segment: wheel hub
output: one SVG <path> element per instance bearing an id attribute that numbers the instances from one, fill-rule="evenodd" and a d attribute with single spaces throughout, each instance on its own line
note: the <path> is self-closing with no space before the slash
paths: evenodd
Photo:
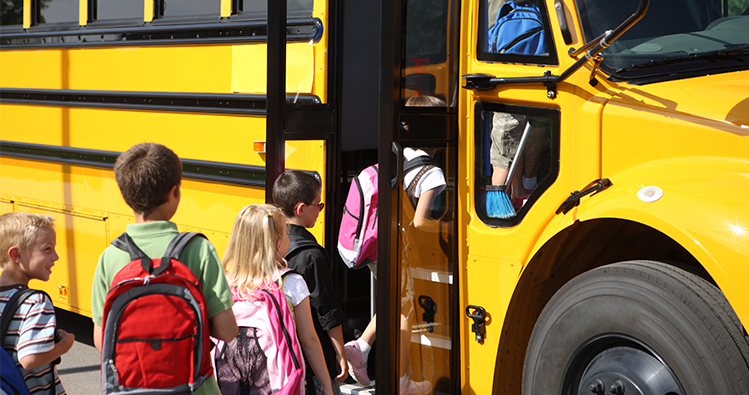
<path id="1" fill-rule="evenodd" d="M 638 348 L 626 346 L 619 346 L 606 349 L 595 356 L 587 366 L 580 380 L 577 395 L 683 395 L 678 382 L 669 369 L 664 363 L 653 355 Z"/>

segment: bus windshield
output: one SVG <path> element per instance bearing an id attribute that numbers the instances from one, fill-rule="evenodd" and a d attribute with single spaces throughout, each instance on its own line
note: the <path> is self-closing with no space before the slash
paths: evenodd
<path id="1" fill-rule="evenodd" d="M 646 16 L 601 53 L 604 59 L 601 68 L 615 80 L 645 83 L 668 79 L 688 78 L 694 76 L 749 69 L 749 0 L 674 0 L 670 1 L 651 1 Z M 593 0 L 577 0 L 585 41 L 589 41 L 616 27 L 637 9 L 638 0 L 626 0 L 614 2 L 604 2 Z"/>

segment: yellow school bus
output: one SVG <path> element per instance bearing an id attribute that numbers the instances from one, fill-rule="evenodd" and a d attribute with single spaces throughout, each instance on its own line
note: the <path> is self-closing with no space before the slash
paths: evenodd
<path id="1" fill-rule="evenodd" d="M 265 202 L 267 23 L 265 4 L 211 1 L 197 3 L 40 1 L 4 2 L 0 78 L 1 155 L 0 206 L 2 212 L 15 210 L 49 213 L 57 218 L 59 260 L 49 282 L 32 284 L 48 292 L 57 306 L 90 316 L 90 286 L 98 253 L 133 220 L 132 212 L 119 195 L 112 170 L 116 156 L 138 142 L 153 141 L 170 146 L 183 160 L 185 197 L 174 220 L 184 230 L 202 231 L 221 252 L 227 243 L 233 217 L 244 204 Z M 326 2 L 303 1 L 289 8 L 286 84 L 290 87 L 289 103 L 325 106 L 327 95 L 325 67 L 327 8 Z M 288 142 L 286 163 L 292 168 L 314 172 L 327 181 L 327 157 L 332 131 L 318 132 L 316 136 L 308 135 Z"/>
<path id="2" fill-rule="evenodd" d="M 368 364 L 373 386 L 345 385 L 344 393 L 589 394 L 749 394 L 749 289 L 743 284 L 749 270 L 749 0 L 627 0 L 614 3 L 591 0 L 289 0 L 280 2 L 217 0 L 196 6 L 187 1 L 30 0 L 4 3 L 0 41 L 0 209 L 51 213 L 57 217 L 59 260 L 49 283 L 33 285 L 49 291 L 58 307 L 90 315 L 89 286 L 97 256 L 133 217 L 119 195 L 111 168 L 118 154 L 137 142 L 154 141 L 170 146 L 184 160 L 183 200 L 174 220 L 182 230 L 202 230 L 222 254 L 235 213 L 245 204 L 266 201 L 271 179 L 286 167 L 316 172 L 323 178 L 325 210 L 313 232 L 328 250 L 341 303 L 349 320 L 343 330 L 348 341 L 377 313 L 377 339 Z M 344 200 L 353 177 L 366 166 L 379 162 L 377 274 L 345 268 L 335 249 Z M 417 151 L 431 155 L 443 175 L 426 227 L 418 227 L 403 162 Z M 412 96 L 433 96 L 444 104 L 436 107 L 406 107 Z"/>

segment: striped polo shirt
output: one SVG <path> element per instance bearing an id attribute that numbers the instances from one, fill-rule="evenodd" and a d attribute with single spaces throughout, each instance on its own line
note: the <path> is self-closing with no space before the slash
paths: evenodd
<path id="1" fill-rule="evenodd" d="M 49 364 L 28 371 L 22 367 L 19 360 L 26 356 L 51 351 L 54 347 L 54 339 L 56 327 L 56 319 L 54 307 L 50 299 L 43 294 L 37 293 L 26 299 L 16 312 L 4 339 L 2 346 L 9 354 L 21 371 L 30 390 L 31 394 L 49 394 L 53 376 L 55 383 L 55 394 L 62 395 L 66 393 L 53 366 Z M 12 295 L 21 288 L 17 287 L 0 287 L 0 315 Z"/>

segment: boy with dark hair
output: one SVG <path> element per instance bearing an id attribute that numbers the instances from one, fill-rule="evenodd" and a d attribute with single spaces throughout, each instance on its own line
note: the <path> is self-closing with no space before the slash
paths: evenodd
<path id="1" fill-rule="evenodd" d="M 321 183 L 315 176 L 301 171 L 289 170 L 278 176 L 273 187 L 273 199 L 275 204 L 285 215 L 289 224 L 289 236 L 291 245 L 286 256 L 288 266 L 301 274 L 308 286 L 310 293 L 310 304 L 313 309 L 313 322 L 322 346 L 328 370 L 332 377 L 333 389 L 336 394 L 341 393 L 338 384 L 347 378 L 347 364 L 344 352 L 341 324 L 347 319 L 337 302 L 326 251 L 316 242 L 315 237 L 306 229 L 314 226 L 320 212 L 325 206 L 321 201 Z M 319 381 L 308 366 L 307 371 L 307 395 L 321 394 Z"/>
<path id="2" fill-rule="evenodd" d="M 56 330 L 56 318 L 53 304 L 46 294 L 39 292 L 28 297 L 13 314 L 11 321 L 2 345 L 19 368 L 26 384 L 32 394 L 42 393 L 46 394 L 53 393 L 59 395 L 66 393 L 54 368 L 54 361 L 70 350 L 74 343 L 74 336 L 62 330 Z M 20 212 L 10 212 L 0 216 L 0 269 L 0 315 L 8 302 L 14 294 L 28 287 L 29 281 L 33 279 L 48 281 L 55 261 L 59 258 L 55 250 L 56 242 L 56 235 L 53 224 L 54 218 L 48 215 Z"/>
<path id="3" fill-rule="evenodd" d="M 117 159 L 114 169 L 117 182 L 125 201 L 133 210 L 136 223 L 127 225 L 127 233 L 137 246 L 149 257 L 162 257 L 171 241 L 179 234 L 176 224 L 170 221 L 179 206 L 182 169 L 181 161 L 175 153 L 163 145 L 152 143 L 142 143 L 132 147 Z M 238 328 L 231 308 L 233 304 L 231 293 L 215 249 L 207 239 L 196 237 L 186 246 L 179 259 L 194 273 L 200 283 L 205 300 L 211 336 L 229 342 L 238 334 Z M 104 303 L 114 276 L 132 260 L 128 253 L 110 245 L 100 256 L 94 276 L 92 291 L 92 312 L 94 324 L 94 342 L 97 349 L 102 350 L 102 326 Z M 221 395 L 216 380 L 208 379 L 194 393 Z M 169 317 L 153 317 L 154 320 L 168 320 Z"/>

